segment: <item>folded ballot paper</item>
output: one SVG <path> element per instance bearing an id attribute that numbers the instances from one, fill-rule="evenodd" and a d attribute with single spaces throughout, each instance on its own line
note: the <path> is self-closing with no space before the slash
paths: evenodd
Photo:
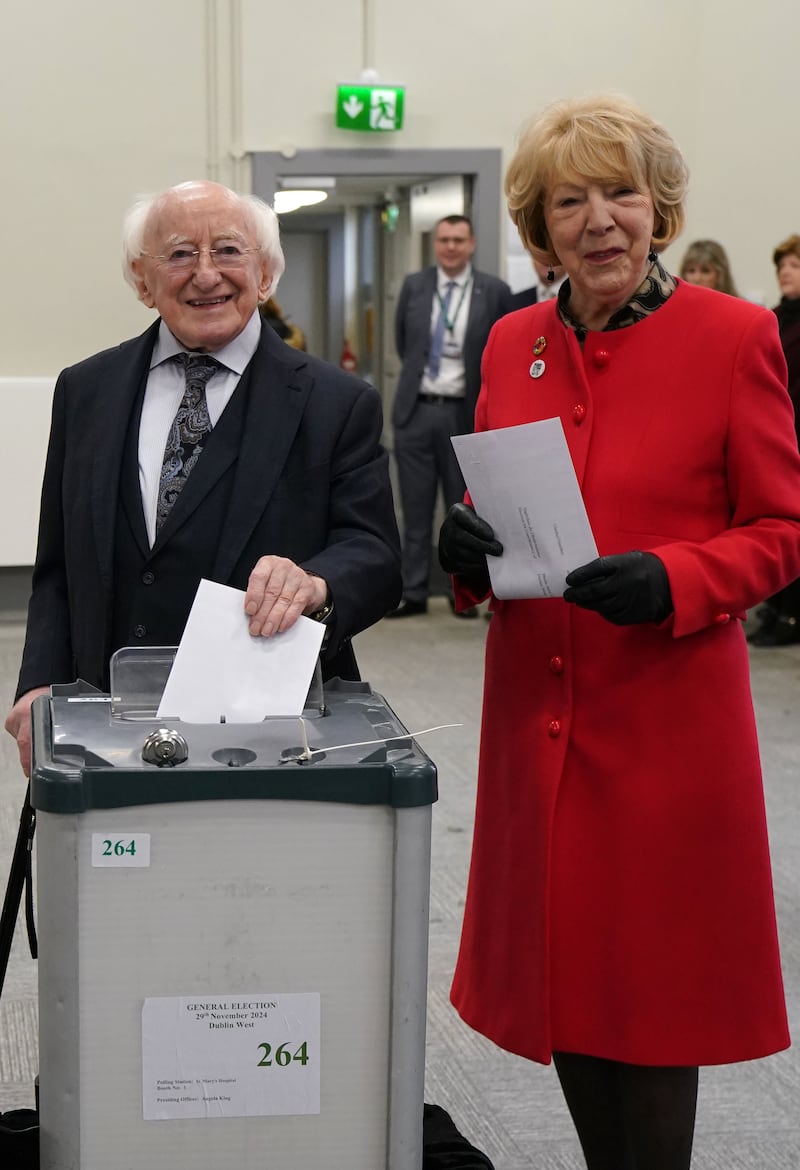
<path id="1" fill-rule="evenodd" d="M 493 592 L 500 599 L 558 597 L 564 592 L 566 573 L 596 558 L 597 550 L 560 419 L 554 418 L 512 427 L 453 437 L 452 443 L 476 512 L 491 525 L 504 550 L 501 557 L 486 556 Z"/>
<path id="2" fill-rule="evenodd" d="M 302 714 L 324 635 L 324 625 L 301 616 L 290 630 L 268 638 L 251 636 L 248 631 L 248 619 L 244 612 L 244 591 L 201 579 L 158 710 L 158 718 L 174 717 L 197 723 L 240 722 L 258 722 L 269 716 L 294 717 Z"/>

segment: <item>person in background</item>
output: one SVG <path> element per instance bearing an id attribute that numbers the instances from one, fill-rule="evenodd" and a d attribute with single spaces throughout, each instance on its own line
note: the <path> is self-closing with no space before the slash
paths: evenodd
<path id="1" fill-rule="evenodd" d="M 746 610 L 800 574 L 800 464 L 775 316 L 764 308 L 674 279 L 658 257 L 683 228 L 688 170 L 669 132 L 625 98 L 603 95 L 549 106 L 524 133 L 505 179 L 509 210 L 531 255 L 568 273 L 557 300 L 512 313 L 496 324 L 486 346 L 475 430 L 497 430 L 557 417 L 561 420 L 600 556 L 569 571 L 563 598 L 501 600 L 492 596 L 487 561 L 504 553 L 492 529 L 466 502 L 453 506 L 440 532 L 440 563 L 453 575 L 457 606 L 490 601 L 476 818 L 464 923 L 451 1000 L 465 1021 L 505 1049 L 541 1063 L 553 1060 L 590 1170 L 687 1170 L 691 1160 L 699 1066 L 749 1060 L 789 1046 L 757 741 L 742 620 Z"/>
<path id="2" fill-rule="evenodd" d="M 510 287 L 498 278 L 473 269 L 471 261 L 476 245 L 470 220 L 464 215 L 449 215 L 435 225 L 433 243 L 436 265 L 406 277 L 400 291 L 395 320 L 396 346 L 402 365 L 392 412 L 393 436 L 403 521 L 402 563 L 403 600 L 387 617 L 401 618 L 424 614 L 427 610 L 430 587 L 434 514 L 440 484 L 446 508 L 462 498 L 465 486 L 451 442 L 451 436 L 471 432 L 480 382 L 480 360 L 492 324 L 510 308 Z M 478 610 L 467 607 L 459 616 L 475 618 Z"/>
<path id="3" fill-rule="evenodd" d="M 689 245 L 682 261 L 679 272 L 680 277 L 689 283 L 698 285 L 734 296 L 738 296 L 727 255 L 722 245 L 713 240 L 698 240 Z"/>
<path id="4" fill-rule="evenodd" d="M 561 286 L 566 278 L 566 273 L 562 266 L 551 268 L 536 260 L 532 260 L 535 277 L 534 285 L 512 294 L 510 303 L 512 311 L 551 299 L 557 296 Z"/>
<path id="5" fill-rule="evenodd" d="M 788 368 L 788 390 L 794 408 L 795 430 L 800 445 L 800 235 L 794 234 L 778 245 L 772 255 L 782 299 L 774 309 L 778 322 L 780 338 Z M 800 579 L 792 582 L 772 597 L 758 612 L 761 624 L 747 639 L 751 644 L 761 647 L 783 646 L 800 642 Z"/>
<path id="6" fill-rule="evenodd" d="M 350 639 L 396 604 L 400 594 L 399 545 L 386 454 L 381 445 L 381 402 L 374 388 L 313 357 L 291 350 L 259 316 L 258 305 L 273 293 L 284 267 L 276 215 L 264 202 L 212 182 L 196 180 L 141 200 L 130 209 L 124 226 L 124 274 L 144 305 L 160 315 L 145 333 L 63 371 L 56 384 L 42 498 L 38 544 L 18 691 L 5 728 L 16 738 L 22 767 L 30 772 L 30 704 L 52 684 L 82 679 L 106 692 L 109 686 L 109 658 L 118 647 L 178 644 L 201 577 L 243 590 L 243 618 L 252 636 L 277 637 L 304 615 L 326 623 L 322 660 L 324 677 L 359 678 Z"/>
<path id="7" fill-rule="evenodd" d="M 307 347 L 303 330 L 292 322 L 286 316 L 276 298 L 271 296 L 264 302 L 259 305 L 259 311 L 261 316 L 286 343 L 292 348 L 305 351 Z"/>

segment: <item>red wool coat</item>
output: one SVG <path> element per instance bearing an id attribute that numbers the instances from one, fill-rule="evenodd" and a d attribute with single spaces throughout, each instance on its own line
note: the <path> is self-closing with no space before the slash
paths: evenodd
<path id="1" fill-rule="evenodd" d="M 705 1064 L 738 1061 L 778 1051 L 789 1044 L 778 951 L 760 767 L 749 683 L 748 655 L 740 619 L 748 609 L 800 574 L 800 466 L 775 319 L 770 311 L 681 282 L 667 303 L 644 321 L 619 331 L 589 334 L 582 350 L 551 302 L 512 314 L 496 324 L 485 352 L 476 431 L 561 417 L 600 554 L 652 549 L 669 574 L 675 614 L 663 624 L 619 627 L 559 599 L 499 601 L 489 628 L 475 833 L 462 939 L 451 999 L 465 1021 L 504 1048 L 544 1063 L 559 1049 L 640 1064 Z M 535 339 L 545 337 L 545 373 L 536 380 L 529 373 Z M 480 600 L 455 582 L 460 606 Z"/>

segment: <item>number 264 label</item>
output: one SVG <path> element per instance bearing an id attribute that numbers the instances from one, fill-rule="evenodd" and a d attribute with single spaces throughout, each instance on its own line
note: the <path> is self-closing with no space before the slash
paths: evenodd
<path id="1" fill-rule="evenodd" d="M 134 867 L 142 868 L 150 866 L 150 833 L 123 834 L 108 832 L 108 833 L 92 833 L 91 862 L 93 867 L 129 868 Z"/>

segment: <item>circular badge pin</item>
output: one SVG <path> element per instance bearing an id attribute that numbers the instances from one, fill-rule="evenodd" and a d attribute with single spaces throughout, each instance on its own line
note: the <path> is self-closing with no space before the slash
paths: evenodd
<path id="1" fill-rule="evenodd" d="M 531 364 L 529 372 L 532 378 L 537 379 L 542 376 L 545 371 L 546 367 L 544 360 L 538 359 Z"/>
<path id="2" fill-rule="evenodd" d="M 536 340 L 533 347 L 533 353 L 535 357 L 538 357 L 545 351 L 547 344 L 546 338 L 543 336 L 539 336 Z"/>

